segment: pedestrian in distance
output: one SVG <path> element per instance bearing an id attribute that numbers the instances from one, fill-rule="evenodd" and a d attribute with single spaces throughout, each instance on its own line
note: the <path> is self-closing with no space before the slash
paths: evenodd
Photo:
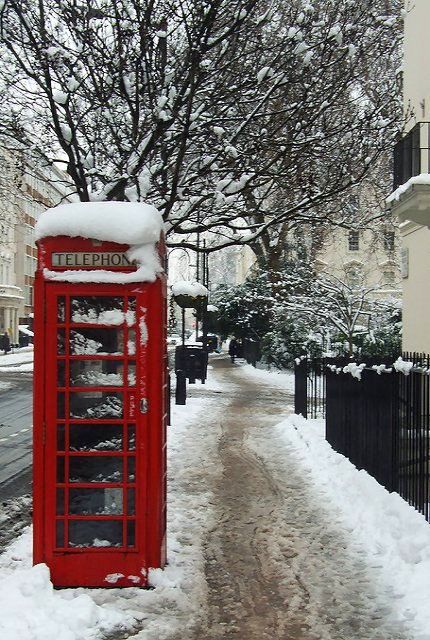
<path id="1" fill-rule="evenodd" d="M 1 336 L 1 343 L 0 348 L 4 351 L 5 355 L 11 350 L 11 345 L 9 336 L 7 332 L 3 332 L 5 333 Z"/>
<path id="2" fill-rule="evenodd" d="M 229 356 L 230 354 L 231 362 L 233 363 L 235 362 L 235 358 L 238 354 L 238 342 L 234 336 L 230 341 L 228 350 Z"/>

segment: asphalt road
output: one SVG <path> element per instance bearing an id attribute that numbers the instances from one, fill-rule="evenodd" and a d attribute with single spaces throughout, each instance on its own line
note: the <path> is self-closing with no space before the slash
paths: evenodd
<path id="1" fill-rule="evenodd" d="M 31 478 L 32 432 L 32 373 L 6 373 L 0 372 L 2 383 L 10 384 L 9 388 L 4 389 L 0 388 L 0 501 L 13 497 L 19 497 L 30 492 Z"/>

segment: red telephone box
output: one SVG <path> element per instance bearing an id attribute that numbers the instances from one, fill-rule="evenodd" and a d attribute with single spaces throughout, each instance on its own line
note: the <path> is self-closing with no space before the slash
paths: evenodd
<path id="1" fill-rule="evenodd" d="M 113 274 L 132 273 L 137 269 L 126 257 L 129 245 L 89 240 L 82 237 L 56 236 L 39 239 L 39 257 L 35 288 L 34 501 L 34 563 L 46 562 L 50 569 L 54 586 L 146 586 L 148 568 L 165 566 L 166 502 L 166 429 L 167 411 L 166 297 L 164 276 L 160 275 L 152 282 L 95 282 L 80 282 L 79 274 L 89 271 L 97 275 L 99 269 Z M 162 258 L 163 242 L 157 246 Z M 53 272 L 61 281 L 52 280 Z M 76 269 L 77 281 L 72 276 Z"/>

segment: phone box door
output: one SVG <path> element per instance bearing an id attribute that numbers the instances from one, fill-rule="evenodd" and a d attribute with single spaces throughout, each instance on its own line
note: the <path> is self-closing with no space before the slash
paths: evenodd
<path id="1" fill-rule="evenodd" d="M 163 370 L 162 336 L 154 318 L 163 312 L 160 303 L 153 305 L 160 297 L 160 283 L 136 285 L 75 285 L 47 282 L 45 287 L 44 371 L 35 373 L 44 376 L 44 410 L 43 433 L 35 436 L 35 562 L 45 561 L 50 568 L 53 583 L 57 586 L 118 586 L 145 585 L 148 563 L 163 562 L 162 544 L 165 501 L 165 440 L 162 410 Z M 150 524 L 155 518 L 158 527 L 154 538 Z M 148 326 L 154 313 L 153 331 Z"/>

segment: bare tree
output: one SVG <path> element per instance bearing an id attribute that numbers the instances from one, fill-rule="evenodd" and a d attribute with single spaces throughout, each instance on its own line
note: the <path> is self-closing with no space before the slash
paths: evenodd
<path id="1" fill-rule="evenodd" d="M 23 221 L 23 217 L 22 212 L 19 206 L 24 199 L 25 201 L 25 195 L 20 188 L 22 173 L 19 163 L 19 159 L 15 154 L 11 153 L 0 144 L 0 248 L 8 248 L 12 250 L 15 248 L 14 241 L 14 228 L 16 224 Z"/>
<path id="2" fill-rule="evenodd" d="M 262 253 L 272 250 L 277 237 L 284 238 L 284 226 L 300 220 L 343 223 L 343 215 L 336 204 L 343 193 L 362 181 L 387 148 L 391 146 L 399 113 L 394 69 L 398 54 L 401 0 L 292 0 L 287 3 L 282 0 L 96 0 L 90 3 L 74 0 L 3 0 L 0 12 L 1 61 L 0 80 L 3 90 L 3 127 L 11 139 L 29 139 L 49 161 L 63 162 L 81 200 L 108 199 L 149 200 L 162 210 L 173 242 L 194 248 L 193 233 L 212 231 L 218 238 L 207 250 L 248 242 Z"/>
<path id="3" fill-rule="evenodd" d="M 357 338 L 361 336 L 368 336 L 373 328 L 375 330 L 378 316 L 385 308 L 391 308 L 393 301 L 386 299 L 377 299 L 378 286 L 366 286 L 360 279 L 347 277 L 341 278 L 329 273 L 321 273 L 308 282 L 306 292 L 298 295 L 290 295 L 284 304 L 284 309 L 292 319 L 299 318 L 306 321 L 323 335 L 327 328 L 331 334 L 335 334 L 348 345 L 348 354 L 352 356 Z"/>

